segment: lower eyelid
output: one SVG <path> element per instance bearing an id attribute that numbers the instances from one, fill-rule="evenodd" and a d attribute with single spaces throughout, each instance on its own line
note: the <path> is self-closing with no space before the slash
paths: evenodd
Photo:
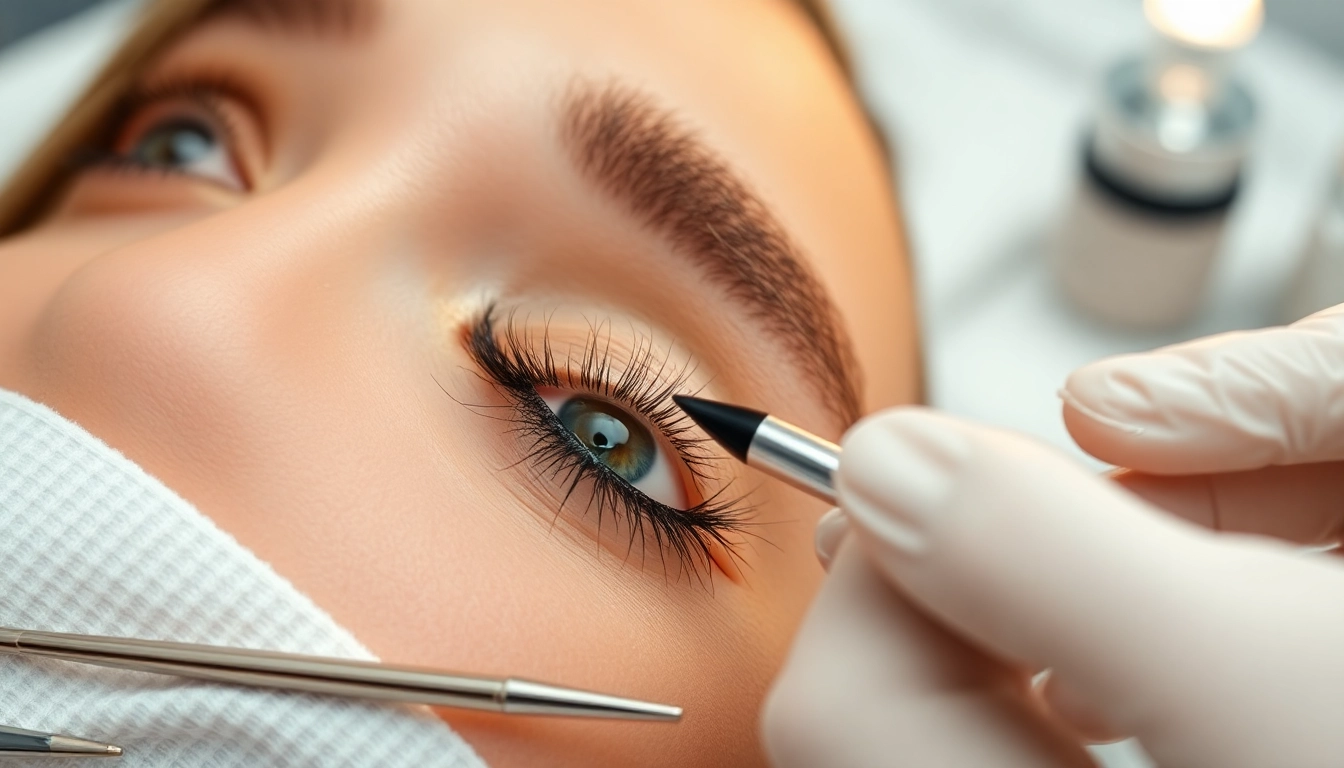
<path id="1" fill-rule="evenodd" d="M 715 505 L 719 499 L 705 499 L 689 469 L 682 461 L 676 459 L 669 469 L 676 469 L 681 476 L 679 480 L 688 494 L 694 494 L 685 506 L 670 507 L 691 515 L 727 513 L 732 520 L 717 536 L 702 534 L 694 548 L 687 550 L 683 557 L 674 559 L 696 580 L 703 585 L 705 576 L 698 570 L 701 565 L 715 567 L 733 583 L 745 584 L 745 577 L 739 548 L 746 546 L 746 538 L 759 536 L 750 532 L 745 518 L 751 510 L 741 505 L 741 498 Z M 596 522 L 588 519 L 585 525 L 594 525 L 593 534 L 603 541 L 607 536 L 605 526 L 612 526 L 621 531 L 609 545 L 645 548 L 638 558 L 640 562 L 652 557 L 652 553 L 669 547 L 669 537 L 652 533 L 648 522 L 638 522 L 633 532 L 627 528 L 632 524 L 618 517 L 614 520 L 604 520 L 608 513 L 598 509 Z M 569 390 L 545 386 L 532 388 L 532 393 L 545 404 L 552 416 L 563 402 L 579 393 Z M 558 487 L 554 490 L 567 498 L 565 506 L 575 505 L 584 518 L 594 517 L 591 502 L 574 502 L 568 495 L 575 492 L 571 487 Z M 623 563 L 631 562 L 631 549 L 619 553 Z M 667 575 L 668 559 L 659 557 Z M 555 429 L 565 429 L 557 417 L 554 424 Z M 586 491 L 574 495 L 587 495 Z"/>

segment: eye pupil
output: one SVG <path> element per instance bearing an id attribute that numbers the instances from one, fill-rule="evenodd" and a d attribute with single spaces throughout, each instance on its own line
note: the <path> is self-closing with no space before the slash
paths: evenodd
<path id="1" fill-rule="evenodd" d="M 615 405 L 602 400 L 582 396 L 569 399 L 559 408 L 557 415 L 564 426 L 573 433 L 595 458 L 612 469 L 629 482 L 638 482 L 653 468 L 658 454 L 657 446 L 650 432 L 634 418 Z"/>
<path id="2" fill-rule="evenodd" d="M 136 159 L 146 164 L 172 168 L 187 166 L 205 159 L 215 148 L 216 142 L 209 129 L 195 122 L 175 121 L 158 126 L 145 135 L 135 146 L 132 152 Z"/>

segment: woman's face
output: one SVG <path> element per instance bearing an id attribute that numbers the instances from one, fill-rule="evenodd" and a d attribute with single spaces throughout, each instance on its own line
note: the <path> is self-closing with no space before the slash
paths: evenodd
<path id="1" fill-rule="evenodd" d="M 671 392 L 693 393 L 761 408 L 835 439 L 860 410 L 913 400 L 916 392 L 912 314 L 899 225 L 880 156 L 840 73 L 806 16 L 783 0 L 591 0 L 253 1 L 228 3 L 179 39 L 146 71 L 109 131 L 106 157 L 86 167 L 42 223 L 0 244 L 0 384 L 53 406 L 146 468 L 259 555 L 388 661 L 530 678 L 684 706 L 681 724 L 530 719 L 441 711 L 492 765 L 748 765 L 761 762 L 754 731 L 759 702 L 822 575 L 813 555 L 812 526 L 825 505 L 733 463 L 668 405 Z"/>

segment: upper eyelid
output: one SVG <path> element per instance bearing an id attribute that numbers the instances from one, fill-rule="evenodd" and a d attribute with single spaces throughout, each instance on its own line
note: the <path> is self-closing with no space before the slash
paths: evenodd
<path id="1" fill-rule="evenodd" d="M 176 100 L 183 100 L 207 113 L 223 135 L 221 137 L 228 146 L 233 146 L 236 140 L 236 129 L 233 123 L 210 95 L 202 93 L 184 94 L 179 96 L 167 95 L 139 98 L 133 102 L 128 102 L 123 115 L 118 118 L 112 130 L 115 139 L 120 139 L 123 133 L 138 114 L 148 109 Z"/>
<path id="2" fill-rule="evenodd" d="M 199 71 L 188 70 L 180 72 L 161 74 L 146 78 L 135 85 L 119 100 L 105 127 L 103 143 L 110 141 L 109 132 L 119 131 L 136 112 L 159 103 L 179 99 L 195 103 L 210 112 L 218 121 L 231 145 L 239 138 L 240 128 L 230 113 L 222 105 L 227 102 L 237 103 L 256 123 L 257 141 L 262 163 L 269 164 L 271 157 L 272 131 L 264 101 L 245 81 L 222 71 L 212 70 Z"/>
<path id="3" fill-rule="evenodd" d="M 123 165 L 141 167 L 124 154 L 121 146 L 139 115 L 159 105 L 180 101 L 199 111 L 209 123 L 230 159 L 240 184 L 239 192 L 256 192 L 258 181 L 270 166 L 270 132 L 253 91 L 234 78 L 214 70 L 186 70 L 144 78 L 124 94 L 105 119 L 98 134 L 70 159 L 74 170 Z M 156 169 L 190 177 L 195 174 L 173 169 Z M 160 124 L 157 119 L 139 127 L 144 128 Z"/>

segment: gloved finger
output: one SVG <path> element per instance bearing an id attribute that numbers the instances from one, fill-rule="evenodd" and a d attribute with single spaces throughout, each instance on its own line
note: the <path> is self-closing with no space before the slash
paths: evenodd
<path id="1" fill-rule="evenodd" d="M 1344 460 L 1344 309 L 1343 305 L 1282 328 L 1224 334 L 1142 354 L 1117 356 L 1086 366 L 1071 374 L 1062 391 L 1065 424 L 1080 447 L 1104 461 L 1156 474 L 1194 474 L 1254 469 L 1266 466 Z"/>
<path id="2" fill-rule="evenodd" d="M 836 552 L 849 530 L 848 519 L 839 508 L 833 508 L 819 519 L 814 536 L 816 554 L 824 570 L 829 571 Z"/>
<path id="3" fill-rule="evenodd" d="M 828 576 L 795 638 L 793 648 L 767 699 L 762 715 L 762 739 L 774 768 L 866 768 L 889 765 L 928 766 L 993 766 L 997 768 L 1070 768 L 1093 765 L 1083 749 L 1071 736 L 1039 715 L 1027 693 L 1025 675 L 981 653 L 931 621 L 900 596 L 860 553 L 851 538 L 842 543 Z"/>
<path id="4" fill-rule="evenodd" d="M 1116 482 L 1155 506 L 1213 530 L 1271 536 L 1304 545 L 1320 545 L 1338 542 L 1344 527 L 1344 462 L 1267 467 L 1262 469 L 1213 475 L 1168 476 L 1154 475 L 1125 470 L 1112 475 Z"/>
<path id="5" fill-rule="evenodd" d="M 1333 558 L 1305 556 L 1268 539 L 1215 534 L 1157 510 L 1057 453 L 1019 436 L 970 425 L 920 409 L 897 409 L 866 419 L 846 434 L 837 480 L 841 505 L 851 517 L 854 540 L 903 593 L 950 628 L 998 656 L 1029 669 L 1048 668 L 1095 708 L 1116 732 L 1136 735 L 1159 764 L 1189 766 L 1328 765 L 1344 752 L 1344 654 L 1343 567 Z"/>
<path id="6" fill-rule="evenodd" d="M 1087 697 L 1078 693 L 1056 675 L 1046 673 L 1046 677 L 1037 687 L 1039 694 L 1051 712 L 1079 734 L 1081 738 L 1090 743 L 1108 743 L 1125 739 L 1126 735 L 1118 732 L 1111 726 L 1106 717 Z"/>

